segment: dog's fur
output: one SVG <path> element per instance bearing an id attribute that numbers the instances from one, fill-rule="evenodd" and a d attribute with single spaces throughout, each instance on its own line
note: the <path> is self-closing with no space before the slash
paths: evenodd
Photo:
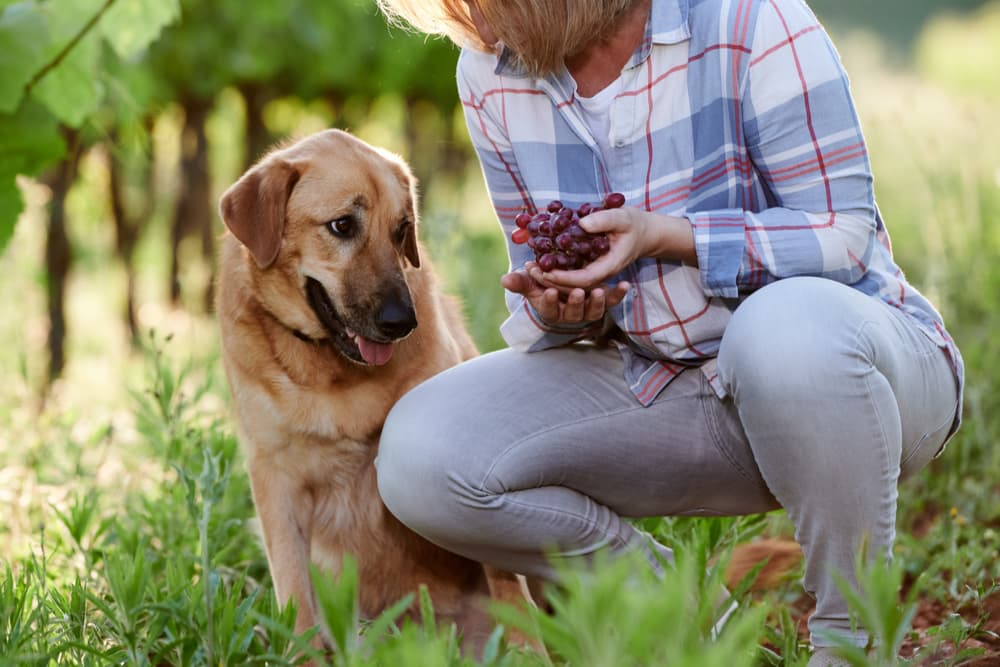
<path id="1" fill-rule="evenodd" d="M 425 583 L 440 619 L 456 621 L 470 651 L 482 646 L 492 628 L 482 603 L 485 596 L 524 601 L 523 581 L 483 566 L 434 546 L 402 526 L 381 504 L 373 464 L 383 423 L 392 405 L 408 390 L 426 378 L 477 354 L 454 301 L 440 294 L 433 271 L 417 239 L 414 182 L 406 165 L 397 157 L 342 132 L 330 129 L 270 153 L 226 191 L 219 206 L 229 232 L 223 241 L 217 305 L 222 337 L 223 356 L 278 603 L 297 602 L 297 632 L 321 624 L 310 574 L 310 560 L 334 577 L 347 553 L 358 561 L 360 609 L 369 618 Z"/>

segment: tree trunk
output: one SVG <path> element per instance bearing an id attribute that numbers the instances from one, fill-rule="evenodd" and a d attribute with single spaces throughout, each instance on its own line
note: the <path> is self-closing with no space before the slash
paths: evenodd
<path id="1" fill-rule="evenodd" d="M 420 150 L 421 133 L 416 121 L 418 116 L 413 112 L 418 100 L 412 97 L 407 97 L 405 101 L 407 111 L 406 116 L 407 120 L 404 124 L 404 129 L 406 144 L 407 160 L 418 183 L 425 184 L 431 173 L 429 166 L 434 157 Z"/>
<path id="2" fill-rule="evenodd" d="M 263 116 L 264 108 L 271 99 L 271 94 L 260 84 L 242 84 L 239 89 L 244 99 L 246 111 L 245 150 L 244 163 L 244 168 L 248 169 L 260 159 L 270 147 L 274 140 L 266 126 Z"/>
<path id="3" fill-rule="evenodd" d="M 179 248 L 183 240 L 189 236 L 200 237 L 203 257 L 209 268 L 211 277 L 203 293 L 203 307 L 206 312 L 211 311 L 215 269 L 213 216 L 208 159 L 208 148 L 205 126 L 208 114 L 212 105 L 211 101 L 188 97 L 183 100 L 184 126 L 181 136 L 180 185 L 178 197 L 175 206 L 171 237 L 170 299 L 175 306 L 180 304 L 180 265 Z"/>
<path id="4" fill-rule="evenodd" d="M 476 158 L 468 150 L 464 144 L 460 144 L 455 132 L 455 125 L 450 113 L 442 110 L 444 132 L 441 164 L 443 173 L 454 178 L 461 177 L 468 165 L 470 160 Z"/>
<path id="5" fill-rule="evenodd" d="M 65 312 L 65 295 L 66 283 L 72 261 L 72 252 L 66 228 L 66 198 L 76 176 L 81 151 L 76 131 L 65 129 L 64 135 L 68 149 L 66 157 L 52 170 L 46 180 L 52 191 L 45 251 L 45 260 L 47 275 L 47 297 L 50 326 L 47 338 L 47 346 L 49 354 L 48 383 L 52 382 L 61 375 L 66 363 L 65 342 L 67 331 Z"/>
<path id="6" fill-rule="evenodd" d="M 123 152 L 124 148 L 117 146 L 117 132 L 112 131 L 110 144 L 108 148 L 109 161 L 110 198 L 116 237 L 116 253 L 123 265 L 126 273 L 126 300 L 124 316 L 132 345 L 137 347 L 141 340 L 136 314 L 135 294 L 136 276 L 134 264 L 134 253 L 140 234 L 143 222 L 149 219 L 152 213 L 154 197 L 153 193 L 152 160 L 142 157 L 139 165 L 126 163 L 127 157 Z M 145 195 L 138 210 L 129 210 L 125 196 L 126 174 L 136 174 L 140 182 L 140 188 Z M 152 118 L 146 121 L 147 131 L 151 132 Z"/>

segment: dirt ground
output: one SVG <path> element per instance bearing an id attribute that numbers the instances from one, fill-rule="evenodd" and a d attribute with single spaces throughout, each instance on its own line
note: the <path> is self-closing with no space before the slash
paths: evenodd
<path id="1" fill-rule="evenodd" d="M 915 664 L 925 666 L 956 664 L 951 661 L 959 649 L 982 649 L 981 654 L 956 663 L 968 667 L 1000 667 L 1000 591 L 985 599 L 984 610 L 988 615 L 981 635 L 967 640 L 958 648 L 950 645 L 942 646 Z M 900 655 L 905 658 L 912 658 L 918 649 L 935 644 L 936 638 L 927 634 L 928 629 L 942 625 L 951 612 L 937 600 L 919 599 L 911 633 L 902 645 Z M 805 641 L 808 637 L 807 622 L 815 607 L 813 599 L 804 593 L 792 603 L 791 613 L 797 624 L 800 637 Z M 976 623 L 978 610 L 964 609 L 959 612 L 968 623 Z M 995 633 L 991 637 L 988 632 Z"/>

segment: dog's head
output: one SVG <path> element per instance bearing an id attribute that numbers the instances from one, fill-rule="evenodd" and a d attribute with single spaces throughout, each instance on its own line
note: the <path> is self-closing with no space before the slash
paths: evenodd
<path id="1" fill-rule="evenodd" d="M 404 161 L 339 130 L 328 130 L 269 154 L 226 191 L 220 202 L 221 215 L 227 227 L 253 258 L 256 289 L 264 305 L 285 325 L 313 339 L 328 339 L 343 357 L 360 364 L 383 365 L 392 357 L 392 344 L 408 335 L 418 324 L 406 275 L 408 266 L 419 267 L 414 181 Z"/>

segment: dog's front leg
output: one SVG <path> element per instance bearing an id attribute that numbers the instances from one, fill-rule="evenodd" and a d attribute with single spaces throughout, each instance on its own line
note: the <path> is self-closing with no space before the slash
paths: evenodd
<path id="1" fill-rule="evenodd" d="M 320 617 L 310 571 L 310 551 L 314 505 L 312 495 L 295 476 L 287 474 L 268 457 L 255 457 L 249 462 L 248 470 L 277 600 L 283 609 L 291 599 L 297 604 L 295 631 L 299 634 L 319 624 L 320 630 L 312 642 L 316 647 L 329 649 L 331 645 Z"/>
<path id="2" fill-rule="evenodd" d="M 492 600 L 508 603 L 521 608 L 538 606 L 539 602 L 544 603 L 540 586 L 537 591 L 540 597 L 536 599 L 531 588 L 532 581 L 521 575 L 502 570 L 489 565 L 483 565 Z M 508 642 L 513 645 L 532 649 L 540 655 L 547 655 L 547 651 L 541 641 L 516 628 L 509 628 L 508 633 Z"/>

